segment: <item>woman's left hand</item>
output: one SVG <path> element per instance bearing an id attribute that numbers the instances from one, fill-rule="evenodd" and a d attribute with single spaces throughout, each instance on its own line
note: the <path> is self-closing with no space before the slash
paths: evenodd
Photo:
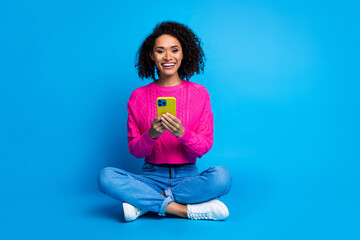
<path id="1" fill-rule="evenodd" d="M 172 134 L 178 138 L 183 136 L 185 130 L 180 120 L 176 117 L 169 113 L 166 113 L 161 116 L 162 125 Z"/>

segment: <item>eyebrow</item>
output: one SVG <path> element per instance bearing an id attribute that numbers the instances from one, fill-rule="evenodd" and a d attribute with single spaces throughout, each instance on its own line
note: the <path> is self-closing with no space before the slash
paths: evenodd
<path id="1" fill-rule="evenodd" d="M 157 46 L 159 47 L 156 47 L 156 50 L 158 48 L 165 49 L 165 48 L 161 46 Z M 178 47 L 180 46 L 174 45 L 172 46 L 171 47 L 171 48 Z"/>

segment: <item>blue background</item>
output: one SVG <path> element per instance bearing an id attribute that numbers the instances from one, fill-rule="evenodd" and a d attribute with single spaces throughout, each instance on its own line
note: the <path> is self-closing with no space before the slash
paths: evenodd
<path id="1" fill-rule="evenodd" d="M 0 2 L 0 114 L 1 206 L 0 239 L 119 239 L 127 236 L 135 239 L 172 238 L 201 239 L 230 238 L 249 239 L 359 239 L 360 218 L 359 89 L 359 5 L 352 1 L 174 1 L 69 1 L 4 1 Z M 214 146 L 211 151 L 197 162 L 201 170 L 214 165 L 228 166 L 233 175 L 233 185 L 230 194 L 222 198 L 230 210 L 230 216 L 225 222 L 193 221 L 149 215 L 131 223 L 121 223 L 121 204 L 97 191 L 96 175 L 102 167 L 111 166 L 137 172 L 143 161 L 132 157 L 128 152 L 126 134 L 126 104 L 131 92 L 136 88 L 152 82 L 140 80 L 134 67 L 135 54 L 142 42 L 157 23 L 166 20 L 174 20 L 189 25 L 202 40 L 207 60 L 204 74 L 193 77 L 192 81 L 205 85 L 210 93 L 215 122 Z"/>

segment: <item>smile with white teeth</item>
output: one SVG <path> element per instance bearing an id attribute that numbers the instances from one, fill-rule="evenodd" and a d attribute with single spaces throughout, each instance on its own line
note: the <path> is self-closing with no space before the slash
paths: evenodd
<path id="1" fill-rule="evenodd" d="M 165 66 L 174 66 L 176 64 L 174 63 L 165 63 L 161 65 Z"/>

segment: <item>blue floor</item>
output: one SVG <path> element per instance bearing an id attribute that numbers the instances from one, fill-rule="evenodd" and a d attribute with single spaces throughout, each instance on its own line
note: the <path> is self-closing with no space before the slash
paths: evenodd
<path id="1" fill-rule="evenodd" d="M 44 191 L 40 189 L 36 189 L 32 183 L 24 184 L 27 189 L 7 189 L 10 195 L 2 196 L 1 239 L 123 239 L 123 237 L 134 239 L 152 239 L 172 236 L 176 239 L 216 239 L 220 238 L 241 239 L 359 239 L 359 205 L 360 195 L 356 183 L 344 182 L 351 179 L 342 179 L 331 182 L 330 179 L 317 179 L 307 174 L 303 179 L 281 175 L 276 176 L 259 171 L 232 169 L 234 177 L 233 186 L 230 194 L 221 198 L 230 210 L 230 217 L 225 221 L 195 221 L 171 217 L 161 217 L 153 213 L 146 214 L 134 222 L 124 222 L 120 203 L 98 192 L 78 193 L 67 192 L 63 190 L 55 189 Z"/>

